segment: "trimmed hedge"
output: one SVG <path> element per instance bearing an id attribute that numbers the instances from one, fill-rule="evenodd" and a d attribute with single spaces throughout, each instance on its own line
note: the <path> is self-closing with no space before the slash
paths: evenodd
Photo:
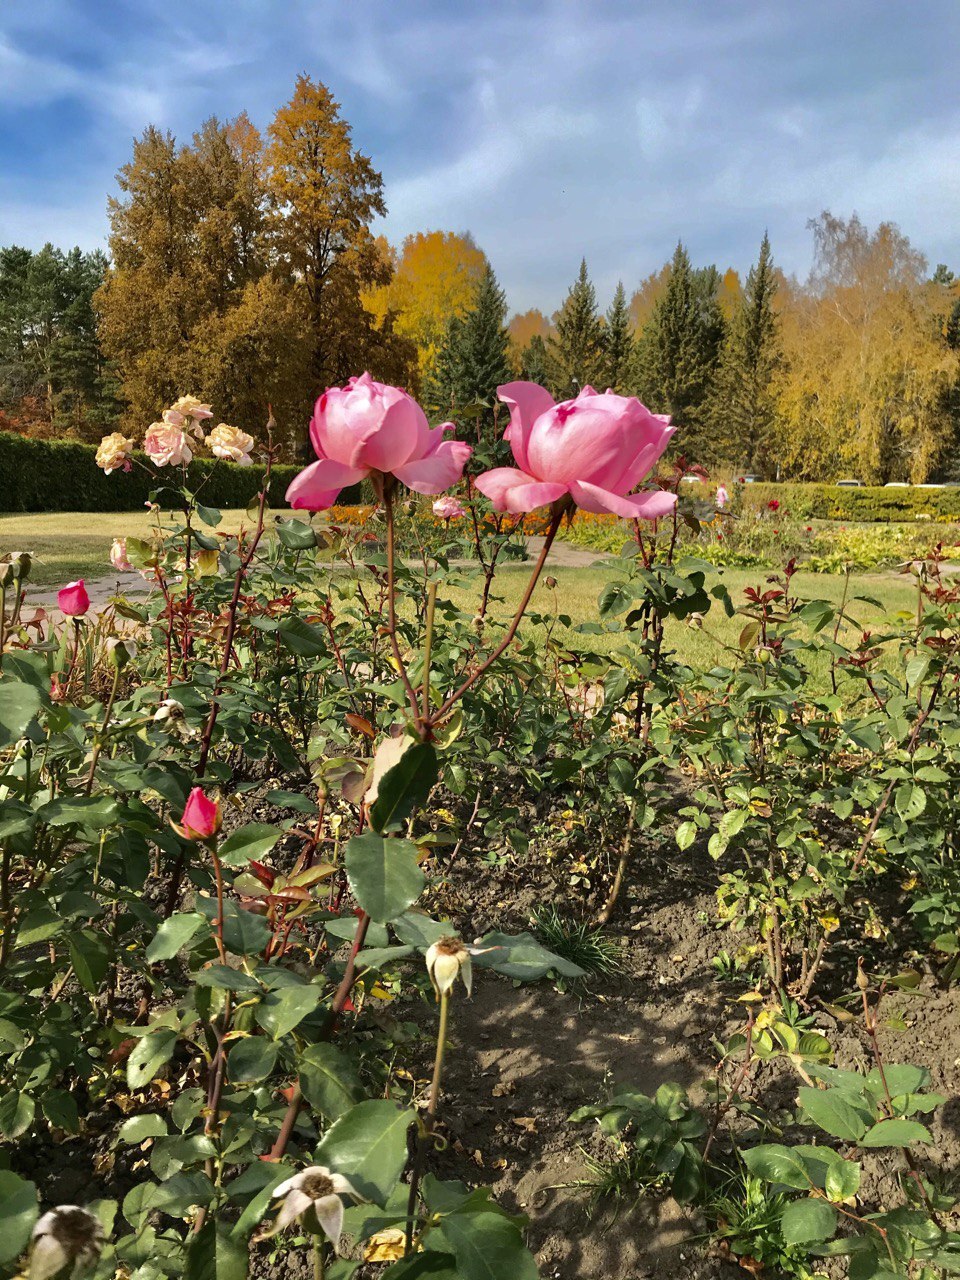
<path id="1" fill-rule="evenodd" d="M 782 507 L 797 519 L 806 520 L 813 519 L 884 523 L 923 520 L 950 522 L 960 519 L 960 488 L 928 489 L 914 486 L 902 488 L 870 487 L 840 487 L 835 485 L 756 482 L 742 487 L 740 494 L 743 510 L 752 511 L 766 507 L 771 500 L 778 500 Z"/>
<path id="2" fill-rule="evenodd" d="M 0 432 L 0 512 L 15 513 L 58 511 L 130 511 L 142 509 L 150 494 L 165 484 L 175 488 L 180 482 L 179 467 L 160 472 L 158 477 L 135 466 L 130 473 L 116 472 L 107 477 L 95 462 L 96 447 L 69 440 L 35 440 L 12 433 Z M 265 467 L 257 464 L 246 467 L 218 460 L 196 459 L 188 467 L 188 485 L 205 505 L 222 509 L 245 508 L 260 490 Z M 301 468 L 289 465 L 274 466 L 269 490 L 273 506 L 283 506 L 286 488 Z M 165 507 L 176 506 L 171 494 L 162 492 L 157 499 Z M 353 490 L 344 492 L 344 501 L 350 501 Z"/>

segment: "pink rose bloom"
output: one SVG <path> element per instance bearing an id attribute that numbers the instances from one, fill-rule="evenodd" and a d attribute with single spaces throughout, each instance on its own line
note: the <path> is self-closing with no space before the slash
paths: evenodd
<path id="1" fill-rule="evenodd" d="M 109 555 L 109 559 L 114 568 L 122 572 L 134 571 L 134 566 L 127 557 L 125 537 L 113 540 Z"/>
<path id="2" fill-rule="evenodd" d="M 221 814 L 219 802 L 208 798 L 200 787 L 194 787 L 188 797 L 180 824 L 173 824 L 180 834 L 191 840 L 207 840 L 217 833 L 221 824 Z"/>
<path id="3" fill-rule="evenodd" d="M 416 492 L 430 495 L 440 493 L 458 481 L 472 450 L 466 443 L 442 439 L 453 424 L 447 422 L 431 430 L 419 404 L 401 389 L 377 382 L 367 373 L 351 379 L 345 388 L 330 388 L 317 401 L 310 431 L 312 444 L 319 460 L 302 471 L 289 486 L 285 498 L 294 509 L 323 510 L 334 504 L 341 489 L 370 476 L 378 484 L 380 476 L 391 475 Z"/>
<path id="4" fill-rule="evenodd" d="M 652 414 L 636 399 L 584 387 L 576 399 L 556 404 L 550 394 L 538 384 L 520 381 L 498 387 L 498 396 L 510 409 L 511 422 L 503 435 L 510 443 L 518 467 L 498 467 L 477 477 L 476 487 L 489 498 L 498 512 L 525 513 L 569 495 L 577 506 L 589 512 L 615 514 L 625 518 L 657 519 L 675 508 L 676 495 L 662 491 L 631 493 L 657 463 L 674 431 L 668 416 Z"/>
<path id="5" fill-rule="evenodd" d="M 717 486 L 716 495 L 716 504 L 718 508 L 723 509 L 727 504 L 729 500 L 729 495 L 725 485 L 721 484 Z"/>
<path id="6" fill-rule="evenodd" d="M 446 521 L 463 517 L 466 513 L 466 509 L 458 499 L 447 494 L 437 499 L 432 505 L 432 512 L 435 517 Z"/>
<path id="7" fill-rule="evenodd" d="M 67 616 L 78 617 L 86 614 L 90 606 L 90 601 L 82 578 L 68 584 L 58 591 L 58 606 L 62 613 Z"/>
<path id="8" fill-rule="evenodd" d="M 156 466 L 188 464 L 192 459 L 193 455 L 185 434 L 181 427 L 163 421 L 153 423 L 147 431 L 143 445 L 144 451 Z"/>

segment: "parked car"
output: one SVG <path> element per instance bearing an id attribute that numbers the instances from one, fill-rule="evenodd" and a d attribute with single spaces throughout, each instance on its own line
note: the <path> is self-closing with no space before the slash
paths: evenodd
<path id="1" fill-rule="evenodd" d="M 908 482 L 886 482 L 883 487 L 887 488 L 892 487 L 912 487 Z"/>
<path id="2" fill-rule="evenodd" d="M 865 487 L 863 481 L 859 479 L 844 479 L 836 482 L 836 487 Z"/>

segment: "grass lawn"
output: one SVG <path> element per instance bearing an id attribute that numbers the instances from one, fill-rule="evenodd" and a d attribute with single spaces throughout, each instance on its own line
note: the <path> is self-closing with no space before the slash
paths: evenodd
<path id="1" fill-rule="evenodd" d="M 0 554 L 13 550 L 32 550 L 36 557 L 31 581 L 38 587 L 54 587 L 81 576 L 89 580 L 116 578 L 107 559 L 111 540 L 119 536 L 148 537 L 155 517 L 146 511 L 117 513 L 51 513 L 0 516 Z M 598 565 L 584 568 L 550 567 L 548 571 L 558 580 L 555 592 L 540 584 L 534 596 L 532 610 L 543 613 L 569 614 L 574 624 L 597 620 L 596 598 L 611 573 Z M 883 613 L 915 609 L 916 595 L 910 579 L 888 573 L 859 575 L 851 585 L 852 613 L 867 626 L 876 624 Z M 679 623 L 669 625 L 669 641 L 683 659 L 700 670 L 722 658 L 722 644 L 735 645 L 743 621 L 727 618 L 719 607 L 712 610 L 702 632 Z M 529 577 L 529 564 L 506 565 L 497 576 L 493 616 L 511 617 Z M 798 573 L 793 582 L 802 598 L 823 598 L 839 602 L 843 592 L 842 576 Z M 722 579 L 738 603 L 745 587 L 763 585 L 769 570 L 729 568 L 710 575 L 709 584 Z M 622 644 L 622 634 L 582 635 L 560 631 L 574 647 L 607 653 Z M 245 511 L 224 511 L 220 531 L 236 531 L 242 521 L 250 523 Z M 450 593 L 463 608 L 475 608 L 480 585 L 475 592 L 466 589 Z M 858 595 L 874 596 L 884 607 L 855 602 Z"/>

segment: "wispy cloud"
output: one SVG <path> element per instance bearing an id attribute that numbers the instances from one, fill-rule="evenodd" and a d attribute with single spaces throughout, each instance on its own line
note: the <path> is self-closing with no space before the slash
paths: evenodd
<path id="1" fill-rule="evenodd" d="M 909 8 L 863 0 L 811 0 L 803 7 L 660 0 L 487 0 L 481 7 L 432 0 L 287 0 L 282 6 L 244 0 L 135 0 L 106 12 L 101 0 L 36 0 L 0 10 L 0 161 L 6 178 L 0 204 L 0 240 L 102 243 L 110 177 L 129 156 L 131 137 L 152 121 L 188 137 L 209 113 L 227 117 L 245 108 L 263 126 L 302 70 L 328 82 L 354 127 L 355 141 L 385 173 L 389 213 L 384 227 L 394 239 L 427 226 L 472 231 L 494 262 L 514 307 L 556 307 L 584 254 L 604 298 L 622 277 L 628 287 L 659 266 L 682 236 L 698 260 L 747 267 L 767 226 L 779 261 L 802 275 L 810 262 L 806 220 L 824 207 L 898 221 L 930 258 L 960 267 L 960 115 L 954 109 L 954 52 L 960 32 L 960 11 L 951 0 L 920 0 Z"/>

